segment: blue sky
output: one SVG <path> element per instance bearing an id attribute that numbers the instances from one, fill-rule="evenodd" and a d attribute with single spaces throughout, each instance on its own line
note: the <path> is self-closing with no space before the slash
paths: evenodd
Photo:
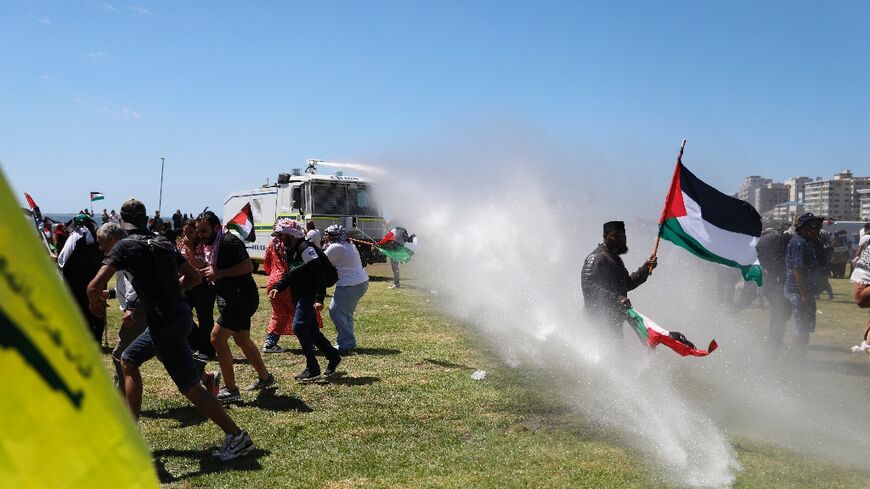
<path id="1" fill-rule="evenodd" d="M 520 2 L 446 1 L 264 2 L 28 1 L 6 0 L 0 4 L 0 163 L 16 192 L 29 191 L 47 212 L 84 208 L 89 190 L 103 191 L 110 209 L 133 194 L 156 208 L 161 156 L 167 156 L 163 209 L 199 210 L 206 205 L 219 208 L 227 192 L 258 185 L 308 158 L 377 163 L 376 157 L 449 141 L 456 128 L 506 123 L 525 128 L 554 149 L 584 158 L 584 152 L 614 156 L 607 162 L 626 179 L 654 175 L 666 182 L 680 138 L 689 138 L 686 163 L 700 176 L 725 191 L 735 191 L 744 175 L 763 174 L 780 180 L 795 175 L 828 176 L 845 167 L 870 175 L 870 33 L 870 2 Z"/>

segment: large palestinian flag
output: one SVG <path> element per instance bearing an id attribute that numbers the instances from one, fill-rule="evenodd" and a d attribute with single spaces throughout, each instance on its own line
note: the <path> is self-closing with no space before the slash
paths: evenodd
<path id="1" fill-rule="evenodd" d="M 251 206 L 248 202 L 237 215 L 227 222 L 226 228 L 237 233 L 244 241 L 253 242 L 256 240 Z"/>
<path id="2" fill-rule="evenodd" d="M 655 349 L 659 344 L 663 344 L 682 356 L 706 356 L 715 350 L 719 346 L 713 339 L 706 350 L 699 349 L 681 333 L 666 330 L 647 317 L 630 307 L 627 312 L 629 322 L 640 339 L 651 349 Z"/>
<path id="3" fill-rule="evenodd" d="M 724 194 L 699 179 L 686 168 L 678 158 L 672 182 L 659 223 L 659 236 L 687 250 L 700 258 L 727 266 L 740 269 L 745 280 L 751 280 L 762 286 L 762 272 L 755 247 L 762 230 L 761 217 L 751 204 Z"/>

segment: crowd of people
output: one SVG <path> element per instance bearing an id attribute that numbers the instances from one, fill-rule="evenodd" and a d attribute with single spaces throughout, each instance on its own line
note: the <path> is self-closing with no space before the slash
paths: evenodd
<path id="1" fill-rule="evenodd" d="M 227 461 L 251 451 L 254 443 L 223 409 L 222 404 L 240 399 L 229 340 L 238 345 L 258 379 L 244 389 L 250 391 L 272 388 L 277 381 L 260 354 L 285 352 L 279 343 L 282 336 L 295 336 L 301 347 L 306 367 L 293 378 L 304 383 L 334 375 L 343 359 L 357 348 L 353 316 L 370 283 L 358 250 L 341 225 L 333 225 L 320 232 L 312 221 L 303 225 L 289 218 L 279 218 L 274 224 L 272 238 L 265 250 L 266 296 L 272 309 L 261 349 L 250 336 L 253 317 L 261 304 L 253 275 L 254 267 L 242 239 L 225 229 L 217 215 L 207 210 L 192 219 L 177 211 L 170 225 L 164 226 L 158 212 L 150 220 L 141 201 L 128 200 L 119 214 L 103 212 L 109 218 L 100 226 L 85 212 L 75 217 L 56 261 L 97 342 L 105 331 L 107 300 L 117 299 L 122 316 L 117 345 L 112 352 L 116 381 L 134 417 L 139 417 L 142 399 L 141 365 L 156 355 L 181 393 L 225 432 L 224 444 L 213 455 Z M 765 278 L 762 293 L 770 306 L 769 345 L 774 352 L 783 349 L 787 321 L 794 322 L 788 348 L 798 357 L 804 356 L 816 323 L 816 299 L 824 291 L 830 269 L 825 266 L 826 249 L 820 237 L 823 219 L 807 212 L 787 228 L 765 230 L 756 247 Z M 653 255 L 631 274 L 621 258 L 628 250 L 624 223 L 617 220 L 603 224 L 602 243 L 585 259 L 581 279 L 585 310 L 619 341 L 631 302 L 627 294 L 647 281 L 658 263 Z M 870 223 L 865 225 L 851 262 L 855 304 L 870 309 Z M 335 345 L 323 334 L 323 312 L 328 287 L 335 287 L 327 310 L 336 330 Z M 862 346 L 870 351 L 870 323 L 868 319 Z M 394 287 L 399 287 L 398 263 L 393 263 Z M 220 370 L 207 372 L 208 361 L 217 361 Z M 394 234 L 405 240 L 414 238 L 402 229 Z M 688 342 L 679 332 L 670 332 L 672 337 Z M 326 358 L 325 367 L 317 360 L 318 351 Z M 114 275 L 115 287 L 108 291 L 107 284 Z"/>
<path id="2" fill-rule="evenodd" d="M 142 203 L 133 198 L 122 205 L 120 214 L 103 212 L 109 218 L 99 226 L 91 214 L 82 212 L 73 219 L 69 235 L 57 256 L 58 265 L 97 342 L 105 332 L 107 301 L 117 299 L 122 315 L 117 344 L 112 352 L 116 383 L 134 417 L 138 419 L 141 409 L 143 385 L 140 367 L 156 355 L 180 392 L 226 433 L 223 445 L 212 454 L 220 460 L 231 460 L 252 451 L 254 443 L 223 409 L 222 404 L 240 399 L 229 340 L 238 345 L 258 379 L 245 389 L 251 392 L 276 386 L 276 376 L 269 370 L 260 354 L 285 351 L 277 345 L 281 336 L 294 335 L 299 341 L 305 360 L 305 369 L 293 377 L 300 382 L 308 382 L 335 375 L 343 357 L 352 354 L 358 345 L 354 330 L 354 311 L 367 290 L 369 280 L 358 251 L 341 225 L 332 225 L 321 233 L 310 221 L 304 230 L 296 221 L 282 217 L 276 222 L 263 264 L 268 277 L 267 294 L 272 311 L 262 351 L 249 336 L 253 317 L 259 307 L 259 292 L 253 277 L 254 267 L 242 239 L 226 230 L 214 213 L 206 210 L 192 219 L 177 211 L 170 225 L 163 225 L 158 212 L 150 220 Z M 322 318 L 327 288 L 335 287 L 327 310 L 338 332 L 334 346 L 322 331 Z M 218 371 L 207 372 L 207 362 L 217 360 Z M 318 349 L 328 362 L 323 369 L 316 356 Z M 107 287 L 114 276 L 114 288 Z M 217 304 L 218 318 L 213 316 Z"/>

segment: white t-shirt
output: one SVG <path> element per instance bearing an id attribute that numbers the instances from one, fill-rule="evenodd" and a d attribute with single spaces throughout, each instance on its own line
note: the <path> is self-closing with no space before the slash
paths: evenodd
<path id="1" fill-rule="evenodd" d="M 859 248 L 868 244 L 870 244 L 870 234 L 865 234 L 864 236 L 860 238 L 858 246 Z"/>
<path id="2" fill-rule="evenodd" d="M 320 230 L 314 229 L 307 232 L 305 239 L 318 247 L 321 247 L 322 241 L 322 236 Z"/>
<path id="3" fill-rule="evenodd" d="M 343 243 L 339 243 L 333 242 L 328 245 L 324 252 L 338 272 L 338 280 L 335 286 L 353 286 L 368 281 L 369 277 L 362 266 L 359 253 L 355 245 L 349 242 Z"/>

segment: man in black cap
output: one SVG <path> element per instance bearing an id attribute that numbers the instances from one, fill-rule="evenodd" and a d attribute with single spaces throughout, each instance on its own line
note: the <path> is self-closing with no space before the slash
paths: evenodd
<path id="1" fill-rule="evenodd" d="M 122 226 L 128 231 L 128 236 L 116 242 L 105 256 L 102 266 L 87 288 L 90 312 L 99 317 L 105 317 L 106 303 L 102 295 L 110 278 L 119 270 L 127 272 L 132 277 L 131 281 L 145 314 L 148 327 L 121 355 L 126 399 L 134 417 L 138 419 L 141 407 L 142 385 L 139 366 L 156 355 L 160 360 L 181 393 L 225 432 L 224 445 L 212 455 L 223 461 L 231 460 L 252 450 L 254 445 L 246 431 L 241 430 L 223 409 L 219 402 L 202 386 L 187 338 L 193 324 L 191 310 L 181 291 L 197 285 L 202 281 L 201 275 L 176 249 L 171 241 L 146 231 L 147 219 L 144 205 L 133 198 L 123 204 L 121 211 Z"/>
<path id="2" fill-rule="evenodd" d="M 807 212 L 799 217 L 795 229 L 795 235 L 789 242 L 786 252 L 786 274 L 784 286 L 784 294 L 791 306 L 794 321 L 793 336 L 793 346 L 797 354 L 802 356 L 806 354 L 810 334 L 815 331 L 816 319 L 816 295 L 820 289 L 821 280 L 818 247 L 818 242 L 823 219 Z"/>
<path id="3" fill-rule="evenodd" d="M 585 308 L 594 317 L 608 326 L 610 331 L 618 338 L 622 338 L 622 325 L 626 318 L 626 310 L 632 306 L 626 294 L 645 282 L 657 264 L 656 258 L 648 259 L 638 270 L 631 274 L 627 270 L 620 256 L 628 252 L 625 228 L 623 221 L 610 221 L 603 225 L 603 242 L 586 258 L 581 275 L 581 282 Z"/>

